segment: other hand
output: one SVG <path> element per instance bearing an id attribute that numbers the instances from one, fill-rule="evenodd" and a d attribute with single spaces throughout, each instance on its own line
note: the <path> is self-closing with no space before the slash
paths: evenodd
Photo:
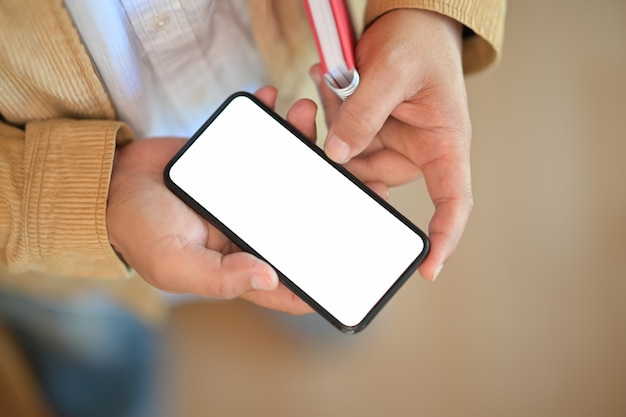
<path id="1" fill-rule="evenodd" d="M 431 251 L 418 270 L 425 279 L 434 280 L 457 246 L 469 217 L 473 203 L 471 190 L 470 157 L 471 130 L 461 58 L 461 25 L 447 17 L 432 12 L 414 9 L 397 9 L 380 17 L 366 29 L 356 47 L 356 60 L 361 82 L 355 93 L 342 102 L 321 81 L 321 68 L 318 64 L 311 69 L 312 78 L 316 81 L 325 110 L 329 131 L 324 146 L 327 155 L 337 162 L 342 163 L 363 181 L 393 186 L 409 182 L 423 175 L 430 196 L 435 206 L 435 212 L 429 224 Z"/>

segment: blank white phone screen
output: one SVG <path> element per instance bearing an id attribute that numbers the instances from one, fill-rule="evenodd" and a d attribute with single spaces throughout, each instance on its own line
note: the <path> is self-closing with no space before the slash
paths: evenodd
<path id="1" fill-rule="evenodd" d="M 221 222 L 343 325 L 349 327 L 357 326 L 425 249 L 422 238 L 316 153 L 246 96 L 236 96 L 176 161 L 169 171 L 170 180 Z"/>

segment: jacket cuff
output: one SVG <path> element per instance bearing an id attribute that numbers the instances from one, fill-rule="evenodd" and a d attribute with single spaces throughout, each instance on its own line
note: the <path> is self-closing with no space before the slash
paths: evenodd
<path id="1" fill-rule="evenodd" d="M 365 28 L 376 19 L 391 10 L 402 8 L 417 8 L 436 12 L 449 17 L 461 23 L 477 35 L 464 38 L 463 43 L 463 66 L 465 74 L 484 69 L 498 61 L 500 57 L 503 44 L 506 0 L 484 0 L 480 1 L 470 0 L 392 0 L 390 1 L 369 1 L 365 12 Z"/>
<path id="2" fill-rule="evenodd" d="M 33 122 L 27 124 L 24 153 L 24 182 L 20 231 L 9 245 L 14 256 L 12 268 L 32 270 L 63 276 L 101 278 L 129 276 L 130 272 L 126 265 L 120 260 L 109 243 L 106 224 L 106 210 L 112 166 L 116 145 L 125 143 L 133 139 L 132 131 L 124 124 L 116 121 L 82 121 L 57 119 L 49 121 Z"/>

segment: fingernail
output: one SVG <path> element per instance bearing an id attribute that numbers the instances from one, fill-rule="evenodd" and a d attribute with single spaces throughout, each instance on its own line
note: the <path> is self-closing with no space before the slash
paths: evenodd
<path id="1" fill-rule="evenodd" d="M 328 156 L 333 160 L 338 163 L 344 163 L 348 161 L 350 154 L 351 149 L 350 149 L 349 145 L 344 142 L 337 136 L 333 134 L 327 139 L 325 146 L 325 151 Z"/>
<path id="2" fill-rule="evenodd" d="M 442 264 L 441 263 L 435 270 L 432 281 L 435 281 L 439 275 L 444 265 Z"/>
<path id="3" fill-rule="evenodd" d="M 254 276 L 252 279 L 252 286 L 254 290 L 265 291 L 273 290 L 277 288 L 278 284 L 278 278 L 273 274 L 269 275 L 261 276 Z"/>

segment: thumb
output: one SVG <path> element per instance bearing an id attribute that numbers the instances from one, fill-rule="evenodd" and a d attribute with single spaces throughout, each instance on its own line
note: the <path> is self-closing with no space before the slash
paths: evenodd
<path id="1" fill-rule="evenodd" d="M 401 100 L 396 98 L 393 89 L 388 88 L 382 83 L 367 81 L 373 77 L 368 78 L 364 76 L 361 80 L 361 83 L 354 93 L 345 100 L 338 109 L 332 120 L 324 146 L 325 153 L 334 161 L 340 163 L 345 163 L 362 152 L 372 141 L 383 125 L 393 110 Z"/>
<path id="2" fill-rule="evenodd" d="M 263 291 L 271 291 L 276 289 L 279 283 L 277 275 L 275 271 L 270 265 L 251 254 L 244 252 L 236 252 L 223 256 L 219 265 L 215 270 L 215 275 L 212 280 L 210 276 L 206 276 L 212 281 L 212 286 L 218 290 L 218 296 L 221 298 L 230 299 L 252 290 Z"/>
<path id="3" fill-rule="evenodd" d="M 279 283 L 276 272 L 270 265 L 251 254 L 244 252 L 236 252 L 225 255 L 221 253 L 198 246 L 199 247 L 189 247 L 169 259 L 165 259 L 165 266 L 154 277 L 156 286 L 166 291 L 191 293 L 218 299 L 232 299 L 252 290 L 270 291 L 275 290 Z"/>

